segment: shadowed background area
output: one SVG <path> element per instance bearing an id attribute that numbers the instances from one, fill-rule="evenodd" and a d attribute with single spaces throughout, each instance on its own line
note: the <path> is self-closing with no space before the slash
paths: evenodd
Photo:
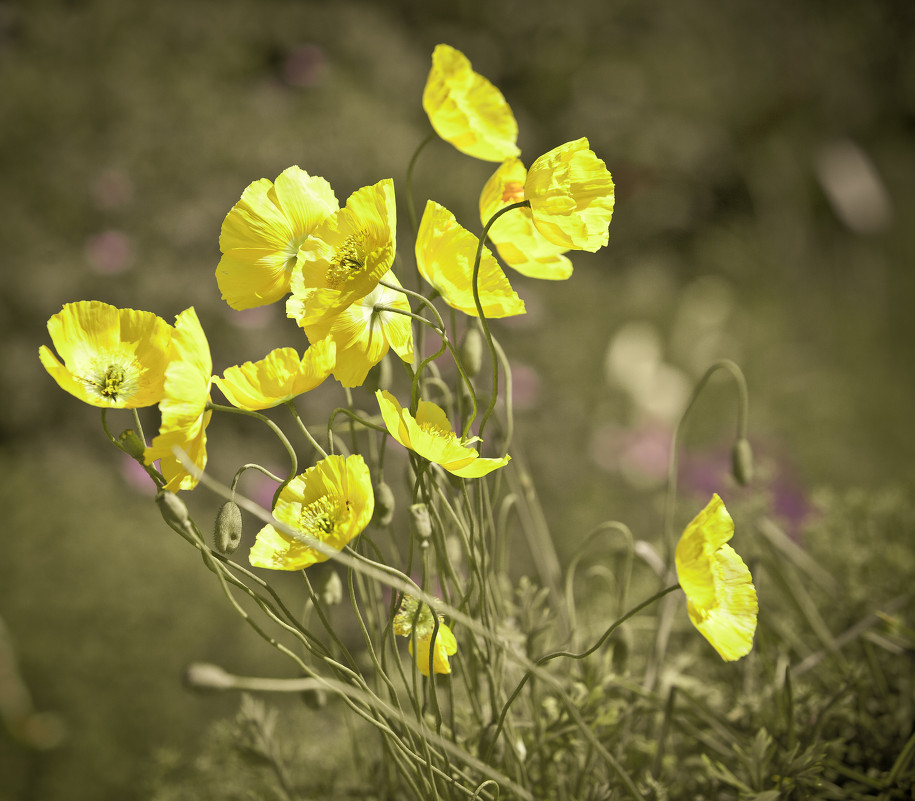
<path id="1" fill-rule="evenodd" d="M 287 668 L 234 617 L 194 552 L 164 528 L 146 482 L 106 442 L 95 411 L 59 390 L 37 361 L 47 319 L 66 302 L 89 299 L 152 311 L 167 319 L 193 304 L 210 339 L 216 372 L 285 344 L 303 348 L 305 339 L 279 307 L 239 316 L 221 301 L 214 277 L 221 221 L 248 184 L 295 164 L 330 181 L 341 202 L 357 188 L 391 176 L 402 194 L 407 162 L 429 129 L 420 101 L 432 50 L 441 41 L 457 47 L 505 94 L 519 122 L 524 162 L 559 144 L 586 135 L 617 181 L 617 205 L 608 249 L 574 255 L 572 279 L 554 285 L 510 275 L 530 313 L 492 326 L 512 361 L 516 424 L 514 452 L 530 465 L 561 557 L 599 520 L 614 516 L 652 538 L 673 425 L 695 381 L 715 358 L 732 358 L 746 371 L 751 393 L 750 429 L 763 489 L 791 532 L 800 535 L 820 488 L 912 487 L 911 366 L 915 188 L 915 8 L 910 2 L 826 3 L 689 2 L 456 2 L 432 12 L 426 2 L 120 2 L 0 2 L 0 240 L 3 244 L 2 359 L 3 558 L 0 564 L 0 690 L 11 696 L 13 664 L 36 710 L 51 710 L 42 751 L 24 745 L 22 732 L 0 731 L 0 799 L 126 799 L 147 797 L 143 782 L 168 755 L 195 750 L 210 722 L 235 710 L 237 698 L 188 696 L 179 686 L 183 667 L 194 659 L 217 662 L 240 674 L 283 675 Z M 735 405 L 729 383 L 713 381 L 690 428 L 683 460 L 683 490 L 700 498 L 726 481 Z M 438 140 L 420 156 L 414 190 L 418 206 L 431 196 L 478 233 L 478 193 L 496 165 L 471 160 Z M 243 422 L 218 420 L 211 433 L 213 471 L 227 481 L 241 460 L 277 464 L 283 456 Z M 398 272 L 415 286 L 409 226 L 401 213 Z M 220 501 L 200 490 L 187 498 L 194 515 L 213 516 Z"/>

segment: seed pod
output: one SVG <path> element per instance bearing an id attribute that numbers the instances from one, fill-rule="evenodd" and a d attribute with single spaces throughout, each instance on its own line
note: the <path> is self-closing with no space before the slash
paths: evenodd
<path id="1" fill-rule="evenodd" d="M 145 445 L 133 429 L 126 429 L 118 436 L 117 441 L 121 448 L 129 455 L 138 461 L 142 461 L 145 449 Z"/>
<path id="2" fill-rule="evenodd" d="M 465 370 L 470 377 L 476 376 L 480 371 L 482 364 L 484 342 L 481 332 L 475 327 L 469 327 L 460 346 L 460 357 Z"/>
<path id="3" fill-rule="evenodd" d="M 233 554 L 240 544 L 242 531 L 242 517 L 240 507 L 233 501 L 228 501 L 221 506 L 216 518 L 214 530 L 214 543 L 216 550 L 223 554 L 228 555 Z"/>
<path id="4" fill-rule="evenodd" d="M 432 524 L 427 506 L 423 503 L 418 503 L 410 505 L 410 516 L 411 528 L 415 536 L 422 540 L 430 539 L 432 532 Z"/>
<path id="5" fill-rule="evenodd" d="M 373 490 L 375 502 L 374 511 L 372 521 L 373 525 L 380 527 L 384 527 L 390 524 L 393 517 L 395 506 L 395 498 L 392 489 L 387 483 L 382 481 L 375 485 Z"/>
<path id="6" fill-rule="evenodd" d="M 733 474 L 737 482 L 742 485 L 748 485 L 752 480 L 754 472 L 754 466 L 752 449 L 749 441 L 745 438 L 741 438 L 735 441 L 732 451 L 732 466 Z"/>
<path id="7" fill-rule="evenodd" d="M 176 493 L 165 490 L 160 490 L 157 494 L 155 499 L 158 506 L 163 517 L 168 524 L 186 531 L 191 525 L 187 508 L 183 501 L 178 497 Z"/>

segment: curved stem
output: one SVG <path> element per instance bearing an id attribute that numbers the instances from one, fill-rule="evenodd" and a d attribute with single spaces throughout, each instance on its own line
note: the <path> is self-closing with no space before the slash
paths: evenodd
<path id="1" fill-rule="evenodd" d="M 491 399 L 481 421 L 478 435 L 482 438 L 486 423 L 494 410 L 498 393 L 498 357 L 480 300 L 478 282 L 483 250 L 488 233 L 492 226 L 499 217 L 513 209 L 531 206 L 529 201 L 521 201 L 506 206 L 495 213 L 487 222 L 478 241 L 472 276 L 472 287 L 474 300 L 483 333 L 489 347 L 493 364 Z"/>
<path id="2" fill-rule="evenodd" d="M 412 195 L 412 191 L 413 175 L 416 164 L 421 153 L 429 143 L 431 143 L 436 137 L 436 133 L 433 131 L 422 141 L 414 152 L 409 162 L 406 174 L 406 185 L 407 207 L 414 240 L 417 234 L 418 226 L 417 217 Z"/>
<path id="3" fill-rule="evenodd" d="M 293 398 L 285 404 L 292 414 L 293 418 L 300 430 L 322 459 L 327 458 L 328 454 L 325 451 L 308 430 L 301 418 L 296 407 Z"/>
<path id="4" fill-rule="evenodd" d="M 279 485 L 274 494 L 272 504 L 275 506 L 281 492 L 296 475 L 298 467 L 297 455 L 288 439 L 279 427 L 269 418 L 257 412 L 207 402 L 207 409 L 222 412 L 245 415 L 261 421 L 270 428 L 280 441 L 290 458 L 290 470 L 285 480 Z"/>
<path id="5" fill-rule="evenodd" d="M 578 654 L 566 651 L 558 651 L 550 653 L 536 660 L 534 666 L 538 668 L 557 657 L 566 657 L 578 660 L 585 658 L 598 649 L 613 633 L 621 625 L 643 609 L 679 588 L 680 584 L 675 584 L 662 590 L 636 606 L 613 623 L 596 642 L 592 647 Z M 504 705 L 498 719 L 484 759 L 488 761 L 496 741 L 503 727 L 508 710 L 523 688 L 533 675 L 535 670 L 530 669 L 524 675 L 521 680 Z"/>

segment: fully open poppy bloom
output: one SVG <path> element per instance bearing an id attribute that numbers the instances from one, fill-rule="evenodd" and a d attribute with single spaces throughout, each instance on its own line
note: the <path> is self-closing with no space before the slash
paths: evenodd
<path id="1" fill-rule="evenodd" d="M 716 493 L 709 503 L 687 526 L 676 548 L 675 559 L 679 583 L 687 598 L 688 613 L 692 623 L 712 645 L 724 660 L 731 661 L 741 658 L 751 650 L 757 621 L 758 604 L 756 590 L 749 570 L 739 555 L 727 543 L 734 534 L 734 524 L 720 497 Z"/>
<path id="2" fill-rule="evenodd" d="M 61 388 L 88 404 L 105 408 L 137 408 L 157 404 L 164 395 L 165 372 L 169 361 L 169 345 L 174 329 L 161 318 L 149 312 L 118 308 L 99 301 L 81 301 L 64 305 L 61 311 L 50 318 L 47 325 L 53 344 L 63 361 L 59 361 L 47 346 L 40 346 L 39 357 L 45 368 Z"/>
<path id="3" fill-rule="evenodd" d="M 320 385 L 330 374 L 334 367 L 336 359 L 336 344 L 330 339 L 317 341 L 306 350 L 304 356 L 300 358 L 294 348 L 273 349 L 264 359 L 254 362 L 249 362 L 226 369 L 222 378 L 215 376 L 213 380 L 233 406 L 251 411 L 270 408 L 290 400 Z"/>
<path id="4" fill-rule="evenodd" d="M 281 491 L 273 513 L 275 518 L 304 536 L 300 539 L 289 535 L 269 523 L 259 531 L 249 555 L 249 562 L 256 567 L 283 570 L 298 570 L 331 558 L 307 543 L 307 537 L 318 541 L 338 552 L 363 531 L 371 519 L 374 508 L 374 499 L 369 471 L 361 455 L 356 454 L 345 458 L 340 455 L 330 455 L 296 477 Z"/>
<path id="5" fill-rule="evenodd" d="M 434 403 L 420 400 L 415 419 L 407 410 L 403 409 L 391 393 L 379 389 L 376 394 L 382 416 L 389 433 L 400 443 L 431 462 L 438 464 L 453 474 L 465 478 L 475 478 L 483 476 L 507 464 L 511 457 L 507 455 L 501 458 L 482 458 L 472 444 L 477 439 L 463 440 L 456 435 L 444 411 Z"/>
<path id="6" fill-rule="evenodd" d="M 438 616 L 439 625 L 436 632 L 434 614 L 426 604 L 422 604 L 416 599 L 405 595 L 393 622 L 393 630 L 395 634 L 411 638 L 408 645 L 409 652 L 414 655 L 413 642 L 416 641 L 415 661 L 418 669 L 425 676 L 430 676 L 430 652 L 432 652 L 432 666 L 435 674 L 451 674 L 449 657 L 457 652 L 457 641 L 449 627 L 443 621 L 442 616 Z"/>
<path id="7" fill-rule="evenodd" d="M 590 149 L 587 138 L 581 138 L 555 148 L 537 159 L 528 172 L 524 187 L 524 198 L 530 202 L 533 221 L 539 231 L 551 242 L 569 249 L 595 251 L 608 244 L 608 228 L 612 215 L 615 199 L 612 177 L 605 165 Z"/>
<path id="8" fill-rule="evenodd" d="M 499 161 L 521 153 L 517 146 L 518 127 L 513 114 L 502 93 L 484 77 L 474 72 L 470 62 L 463 53 L 445 44 L 439 44 L 433 52 L 432 66 L 423 94 L 423 106 L 436 133 L 463 153 L 487 161 Z"/>
<path id="9" fill-rule="evenodd" d="M 296 262 L 299 247 L 320 222 L 339 208 L 335 194 L 327 181 L 293 166 L 281 173 L 274 182 L 264 178 L 249 185 L 223 222 L 219 240 L 222 256 L 216 271 L 216 278 L 224 300 L 234 309 L 241 310 L 277 302 L 289 292 L 291 274 Z"/>
<path id="10" fill-rule="evenodd" d="M 448 305 L 471 316 L 479 316 L 472 289 L 473 267 L 479 242 L 478 238 L 458 224 L 453 214 L 441 205 L 428 200 L 417 236 L 415 251 L 419 272 L 440 294 Z M 487 318 L 501 318 L 525 313 L 524 303 L 511 286 L 500 266 L 489 250 L 484 247 L 478 274 L 478 293 L 483 312 Z"/>
<path id="11" fill-rule="evenodd" d="M 325 219 L 301 245 L 290 285 L 294 297 L 308 295 L 314 308 L 321 308 L 326 316 L 332 316 L 371 292 L 392 265 L 395 253 L 396 211 L 393 180 L 385 179 L 375 184 L 359 189 L 348 198 L 346 206 Z"/>
<path id="12" fill-rule="evenodd" d="M 572 273 L 572 263 L 564 254 L 568 248 L 553 243 L 540 233 L 534 224 L 530 208 L 521 207 L 512 210 L 499 217 L 489 230 L 488 237 L 506 264 L 526 276 L 539 279 L 562 280 L 569 278 Z M 481 221 L 485 226 L 496 213 L 506 206 L 525 200 L 524 189 L 527 172 L 522 162 L 515 157 L 503 162 L 485 185 L 479 201 Z"/>
<path id="13" fill-rule="evenodd" d="M 414 355 L 412 325 L 409 317 L 391 309 L 410 312 L 409 303 L 403 293 L 379 284 L 369 293 L 343 309 L 331 313 L 323 303 L 326 298 L 319 290 L 306 290 L 300 294 L 294 294 L 287 300 L 287 315 L 296 319 L 312 343 L 329 336 L 336 344 L 336 362 L 332 371 L 335 378 L 345 387 L 361 386 L 370 370 L 392 349 L 406 363 L 412 363 Z M 401 286 L 393 272 L 388 272 L 383 279 L 388 285 Z"/>
<path id="14" fill-rule="evenodd" d="M 170 351 L 171 359 L 165 375 L 165 394 L 159 405 L 161 416 L 159 433 L 144 452 L 144 462 L 148 465 L 160 459 L 160 471 L 166 479 L 165 490 L 173 491 L 194 489 L 199 480 L 187 471 L 172 451 L 175 446 L 181 448 L 198 469 L 203 470 L 206 464 L 206 431 L 212 412 L 206 408 L 210 398 L 212 363 L 209 346 L 195 311 L 192 307 L 177 315 Z"/>

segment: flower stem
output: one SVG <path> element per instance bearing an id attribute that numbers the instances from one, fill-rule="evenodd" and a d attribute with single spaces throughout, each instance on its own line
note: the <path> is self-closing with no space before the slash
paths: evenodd
<path id="1" fill-rule="evenodd" d="M 483 250 L 489 231 L 497 219 L 504 214 L 514 209 L 531 206 L 529 201 L 521 201 L 506 206 L 495 213 L 486 223 L 479 239 L 472 274 L 472 287 L 475 304 L 483 333 L 490 350 L 493 366 L 491 398 L 480 424 L 479 435 L 481 439 L 487 422 L 493 411 L 497 400 L 498 392 L 498 357 L 480 299 L 478 282 Z M 468 423 L 468 429 L 473 420 L 472 416 Z"/>

